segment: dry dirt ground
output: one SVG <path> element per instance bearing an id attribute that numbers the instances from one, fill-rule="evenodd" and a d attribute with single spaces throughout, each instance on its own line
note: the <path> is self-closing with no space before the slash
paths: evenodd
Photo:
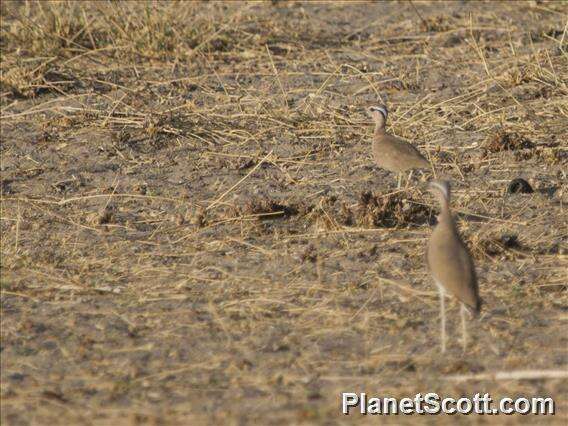
<path id="1" fill-rule="evenodd" d="M 565 424 L 568 416 L 567 256 L 568 4 L 561 2 L 224 3 L 2 2 L 1 9 L 1 177 L 1 304 L 1 425 L 262 424 L 426 423 L 431 424 Z M 413 142 L 434 163 L 436 175 L 450 178 L 454 188 L 453 206 L 458 225 L 476 261 L 484 307 L 481 318 L 469 322 L 471 342 L 466 353 L 461 353 L 458 305 L 449 304 L 450 349 L 440 355 L 437 293 L 430 280 L 423 255 L 438 208 L 424 186 L 431 173 L 413 177 L 405 190 L 395 191 L 396 177 L 373 166 L 370 150 L 371 125 L 364 108 L 382 100 L 390 106 L 389 131 Z M 400 397 L 432 391 L 451 398 L 489 392 L 493 398 L 551 396 L 556 400 L 556 416 L 423 416 L 378 418 L 339 414 L 341 391 Z M 526 178 L 534 193 L 507 193 L 510 180 Z M 530 381 L 514 374 L 528 369 L 537 373 Z M 494 373 L 514 373 L 510 379 Z"/>

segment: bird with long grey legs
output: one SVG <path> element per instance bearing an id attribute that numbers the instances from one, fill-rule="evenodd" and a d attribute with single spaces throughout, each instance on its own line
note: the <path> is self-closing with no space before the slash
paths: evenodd
<path id="1" fill-rule="evenodd" d="M 372 118 L 375 124 L 374 134 L 372 148 L 373 155 L 375 162 L 379 167 L 391 172 L 398 173 L 398 181 L 397 188 L 401 188 L 401 183 L 402 173 L 410 171 L 407 181 L 409 180 L 414 169 L 430 169 L 431 167 L 427 159 L 422 155 L 418 149 L 411 144 L 386 132 L 386 123 L 388 115 L 388 111 L 385 105 L 370 106 L 367 110 L 368 115 Z"/>
<path id="2" fill-rule="evenodd" d="M 441 351 L 446 352 L 446 329 L 445 302 L 446 295 L 454 296 L 461 304 L 460 310 L 462 327 L 463 347 L 464 353 L 467 345 L 466 315 L 468 308 L 478 315 L 481 307 L 481 300 L 479 296 L 477 280 L 474 263 L 468 250 L 458 232 L 450 210 L 450 183 L 442 180 L 436 180 L 429 183 L 429 189 L 437 199 L 440 205 L 441 212 L 438 218 L 438 223 L 433 231 L 428 244 L 427 253 L 427 259 L 430 271 L 439 292 L 440 302 L 441 332 Z"/>

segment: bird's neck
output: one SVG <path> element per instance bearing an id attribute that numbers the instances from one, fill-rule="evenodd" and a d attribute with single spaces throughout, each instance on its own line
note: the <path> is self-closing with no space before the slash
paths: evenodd
<path id="1" fill-rule="evenodd" d="M 385 134 L 385 128 L 384 123 L 378 123 L 375 125 L 374 134 L 376 136 L 381 136 Z"/>
<path id="2" fill-rule="evenodd" d="M 450 210 L 448 201 L 444 199 L 442 199 L 440 204 L 441 206 L 441 210 L 438 219 L 439 222 L 446 223 L 452 226 L 453 226 L 453 219 Z"/>

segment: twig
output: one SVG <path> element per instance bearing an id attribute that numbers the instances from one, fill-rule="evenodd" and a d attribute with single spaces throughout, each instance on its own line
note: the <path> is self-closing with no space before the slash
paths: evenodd
<path id="1" fill-rule="evenodd" d="M 417 296 L 429 296 L 434 297 L 438 294 L 436 292 L 432 291 L 429 292 L 425 291 L 416 290 L 411 287 L 408 285 L 392 280 L 382 277 L 379 276 L 378 279 L 382 282 L 393 285 L 399 288 L 400 289 Z"/>
<path id="2" fill-rule="evenodd" d="M 287 99 L 287 95 L 285 91 L 276 67 L 272 58 L 272 56 L 268 47 L 268 45 L 265 45 L 266 50 L 272 67 L 277 81 L 278 83 L 283 96 L 284 106 L 285 106 L 287 110 L 289 107 Z"/>
<path id="3" fill-rule="evenodd" d="M 568 370 L 517 370 L 517 371 L 476 374 L 456 375 L 446 377 L 445 379 L 449 381 L 454 381 L 458 382 L 469 381 L 496 380 L 524 380 L 547 379 L 564 379 L 568 378 Z"/>
<path id="4" fill-rule="evenodd" d="M 428 24 L 427 22 L 422 16 L 419 12 L 418 10 L 412 1 L 413 0 L 409 0 L 409 2 L 414 10 L 415 12 L 423 23 L 427 32 L 428 29 Z"/>

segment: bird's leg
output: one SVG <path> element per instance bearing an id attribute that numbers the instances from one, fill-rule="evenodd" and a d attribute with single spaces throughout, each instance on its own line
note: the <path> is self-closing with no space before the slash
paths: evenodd
<path id="1" fill-rule="evenodd" d="M 465 305 L 461 304 L 460 315 L 461 313 L 462 331 L 462 342 L 463 352 L 467 351 L 466 350 L 467 342 L 467 338 L 466 317 L 466 309 Z"/>
<path id="2" fill-rule="evenodd" d="M 440 305 L 441 327 L 441 351 L 443 354 L 446 350 L 446 327 L 445 304 L 445 292 L 441 289 L 439 289 L 440 301 Z"/>
<path id="3" fill-rule="evenodd" d="M 405 187 L 405 189 L 407 189 L 410 183 L 410 180 L 413 174 L 413 170 L 410 170 L 410 173 L 409 173 Z"/>
<path id="4" fill-rule="evenodd" d="M 397 189 L 400 189 L 401 185 L 402 176 L 402 172 L 399 172 L 398 174 L 398 178 Z"/>

